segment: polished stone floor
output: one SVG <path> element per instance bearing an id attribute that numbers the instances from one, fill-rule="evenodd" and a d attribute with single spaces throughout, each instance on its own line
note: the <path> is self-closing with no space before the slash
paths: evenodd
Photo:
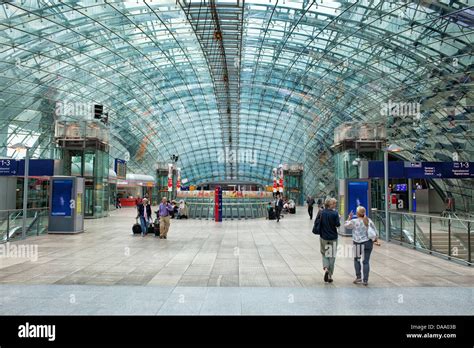
<path id="1" fill-rule="evenodd" d="M 340 238 L 341 253 L 337 258 L 333 284 L 324 284 L 318 237 L 311 233 L 312 222 L 301 208 L 296 215 L 288 215 L 278 223 L 266 219 L 216 222 L 203 220 L 173 220 L 167 241 L 150 236 L 143 237 L 131 235 L 131 227 L 134 222 L 134 208 L 113 211 L 108 218 L 86 221 L 86 232 L 78 235 L 44 235 L 9 244 L 17 247 L 21 244 L 38 247 L 37 258 L 0 257 L 0 314 L 35 314 L 35 309 L 45 313 L 80 314 L 120 313 L 141 314 L 346 314 L 388 314 L 392 313 L 417 314 L 421 310 L 429 314 L 460 314 L 473 309 L 474 270 L 470 267 L 425 254 L 391 243 L 375 246 L 371 259 L 371 273 L 368 288 L 352 284 L 354 277 L 353 262 L 350 252 L 351 239 Z M 62 301 L 72 304 L 63 308 L 53 304 L 59 292 Z M 129 305 L 120 307 L 119 303 L 126 300 Z M 71 303 L 71 295 L 78 301 Z"/>

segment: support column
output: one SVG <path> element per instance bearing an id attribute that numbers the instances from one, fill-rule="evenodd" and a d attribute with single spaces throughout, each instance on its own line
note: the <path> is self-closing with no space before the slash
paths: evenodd
<path id="1" fill-rule="evenodd" d="M 412 179 L 410 178 L 408 178 L 408 208 L 409 212 L 412 212 L 413 210 L 413 196 L 412 183 Z"/>

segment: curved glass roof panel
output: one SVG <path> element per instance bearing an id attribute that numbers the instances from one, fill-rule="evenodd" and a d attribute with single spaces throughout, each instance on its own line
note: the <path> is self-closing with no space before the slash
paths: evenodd
<path id="1" fill-rule="evenodd" d="M 311 0 L 263 0 L 37 1 L 6 1 L 0 5 L 0 131 L 0 150 L 22 137 L 33 145 L 36 156 L 49 156 L 56 105 L 102 104 L 109 110 L 112 156 L 128 159 L 131 171 L 152 174 L 159 162 L 167 162 L 172 154 L 179 154 L 183 176 L 193 183 L 223 180 L 242 180 L 270 184 L 272 169 L 282 163 L 304 163 L 305 193 L 314 193 L 325 187 L 328 193 L 334 185 L 332 144 L 334 128 L 344 122 L 385 122 L 390 132 L 390 139 L 413 149 L 406 159 L 423 160 L 445 160 L 457 151 L 462 160 L 471 160 L 473 154 L 472 123 L 472 86 L 474 9 L 469 0 L 427 1 Z M 419 117 L 410 119 L 380 113 L 382 106 L 389 102 L 417 103 L 420 107 Z"/>

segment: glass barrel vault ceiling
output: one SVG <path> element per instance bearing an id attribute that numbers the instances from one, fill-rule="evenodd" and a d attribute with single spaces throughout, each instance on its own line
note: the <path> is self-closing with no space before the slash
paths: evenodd
<path id="1" fill-rule="evenodd" d="M 158 162 L 167 162 L 172 154 L 179 154 L 179 164 L 190 183 L 234 179 L 270 184 L 271 169 L 281 163 L 304 163 L 306 193 L 329 192 L 334 188 L 332 143 L 334 126 L 347 121 L 381 121 L 388 125 L 392 140 L 411 150 L 406 159 L 429 160 L 447 160 L 455 150 L 462 160 L 472 160 L 473 151 L 472 124 L 472 87 L 474 10 L 472 0 L 452 1 L 432 1 L 224 0 L 72 1 L 4 1 L 0 7 L 0 155 L 6 155 L 7 145 L 20 139 L 34 146 L 35 156 L 52 157 L 52 129 L 57 102 L 102 103 L 110 112 L 112 156 L 128 159 L 131 171 L 152 174 Z M 420 115 L 410 119 L 381 114 L 381 105 L 389 102 L 420 103 Z M 457 186 L 455 180 L 445 182 L 450 186 Z"/>

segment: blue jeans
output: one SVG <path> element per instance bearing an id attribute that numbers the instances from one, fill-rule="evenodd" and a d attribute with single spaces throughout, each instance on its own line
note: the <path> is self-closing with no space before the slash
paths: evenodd
<path id="1" fill-rule="evenodd" d="M 140 223 L 142 231 L 142 236 L 147 234 L 147 229 L 149 224 L 148 223 L 143 216 L 140 216 Z"/>
<path id="2" fill-rule="evenodd" d="M 369 260 L 370 262 L 370 257 L 373 247 L 373 243 L 372 239 L 362 243 L 354 243 L 355 250 L 354 265 L 357 279 L 362 279 L 361 270 L 361 265 L 360 260 L 363 254 L 362 268 L 363 274 L 363 282 L 368 282 L 368 278 L 370 269 Z"/>
<path id="3" fill-rule="evenodd" d="M 325 240 L 320 237 L 320 251 L 322 255 L 323 268 L 327 268 L 329 272 L 329 274 L 332 278 L 335 268 L 335 261 L 337 254 L 337 249 L 338 241 L 337 239 L 333 240 Z"/>

